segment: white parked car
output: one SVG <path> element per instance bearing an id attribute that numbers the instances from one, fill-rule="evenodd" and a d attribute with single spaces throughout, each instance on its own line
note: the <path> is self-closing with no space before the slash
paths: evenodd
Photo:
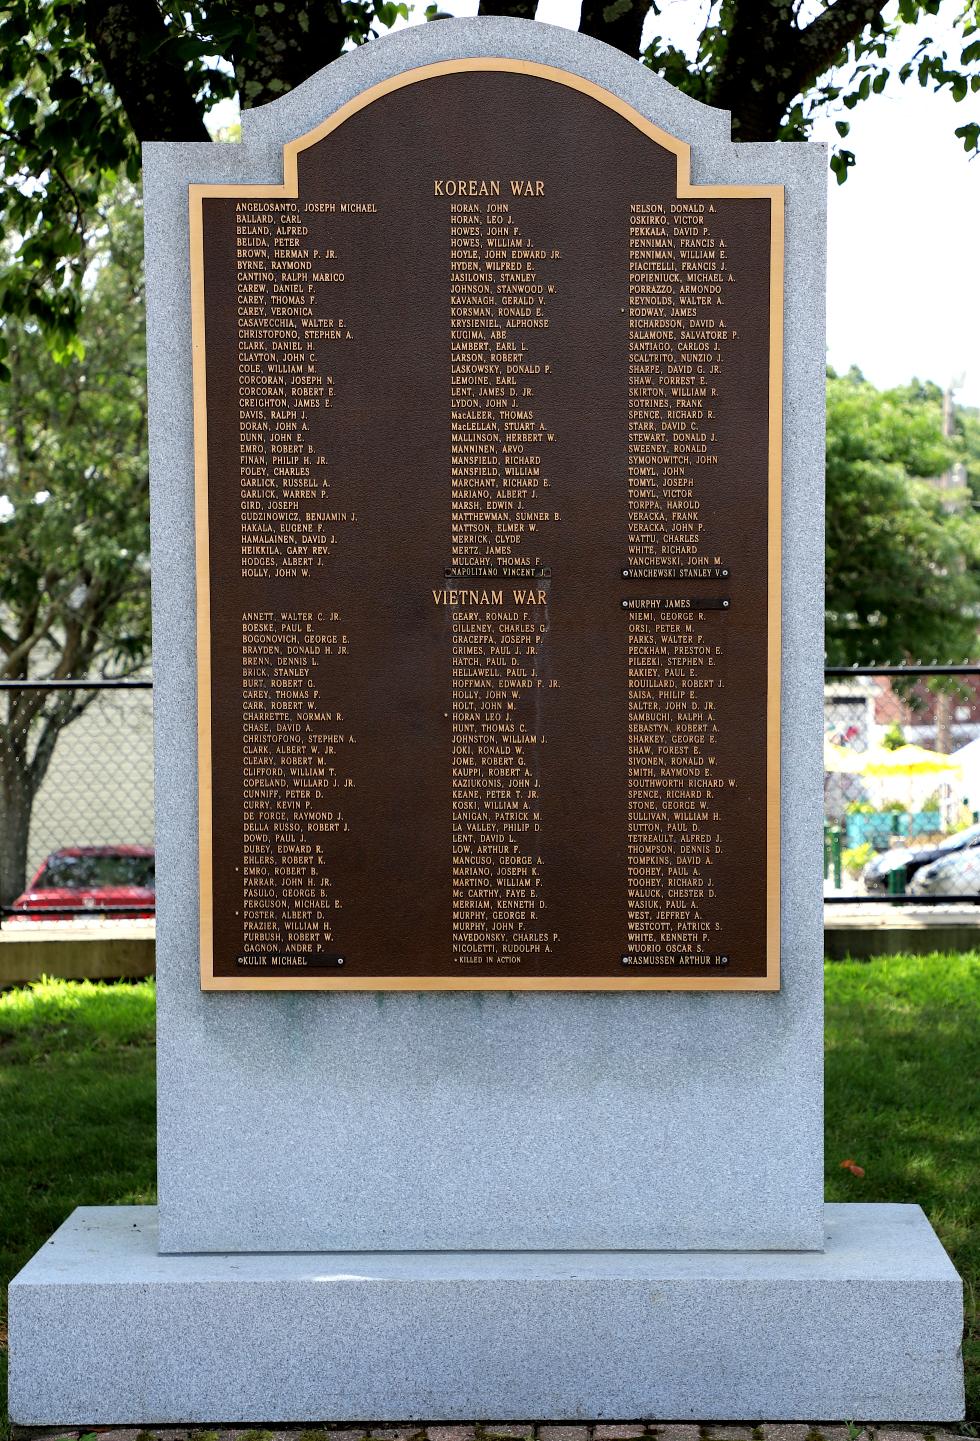
<path id="1" fill-rule="evenodd" d="M 907 886 L 907 893 L 911 895 L 932 896 L 955 896 L 980 900 L 980 851 L 974 848 L 950 853 L 932 861 L 915 872 Z"/>

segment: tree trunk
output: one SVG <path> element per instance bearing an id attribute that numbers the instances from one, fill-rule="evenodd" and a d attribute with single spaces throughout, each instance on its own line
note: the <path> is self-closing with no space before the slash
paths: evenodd
<path id="1" fill-rule="evenodd" d="M 35 788 L 23 758 L 0 741 L 0 905 L 8 906 L 26 889 L 28 844 Z"/>
<path id="2" fill-rule="evenodd" d="M 732 113 L 732 138 L 738 142 L 777 140 L 783 118 L 795 99 L 807 91 L 841 59 L 846 48 L 871 26 L 880 24 L 883 7 L 879 0 L 834 0 L 803 28 L 798 23 L 797 7 L 788 0 L 728 0 L 725 45 L 710 81 L 707 103 Z"/>
<path id="3" fill-rule="evenodd" d="M 939 690 L 935 697 L 935 750 L 942 754 L 949 754 L 952 749 L 952 728 L 953 696 L 947 690 Z"/>
<path id="4" fill-rule="evenodd" d="M 732 139 L 740 141 L 767 141 L 777 138 L 780 122 L 792 95 L 784 90 L 780 82 L 792 64 L 799 36 L 789 4 L 778 3 L 759 5 L 753 0 L 737 0 L 731 9 L 727 39 L 723 55 L 710 83 L 708 104 L 732 112 Z"/>
<path id="5" fill-rule="evenodd" d="M 581 32 L 621 50 L 632 58 L 639 56 L 643 28 L 650 5 L 649 0 L 634 0 L 628 4 L 621 3 L 610 5 L 604 0 L 583 0 L 580 23 Z"/>
<path id="6" fill-rule="evenodd" d="M 41 711 L 36 708 L 39 692 L 8 691 L 6 724 L 0 725 L 0 905 L 7 906 L 25 889 L 29 834 L 34 801 L 47 773 L 58 739 L 64 728 L 78 718 L 101 693 L 94 690 L 89 692 L 58 692 L 52 708 Z"/>
<path id="7" fill-rule="evenodd" d="M 166 20 L 155 0 L 84 0 L 83 13 L 86 33 L 139 141 L 209 140 L 200 100 L 185 64 L 167 42 L 174 37 L 175 22 Z"/>
<path id="8" fill-rule="evenodd" d="M 538 0 L 480 0 L 478 11 L 479 16 L 508 17 L 527 19 L 534 19 L 537 7 Z"/>
<path id="9" fill-rule="evenodd" d="M 349 33 L 349 18 L 339 0 L 318 0 L 315 4 L 285 5 L 262 4 L 254 0 L 227 0 L 226 8 L 236 19 L 241 27 L 240 39 L 232 43 L 231 48 L 242 109 L 269 103 L 301 84 L 324 65 L 340 56 Z"/>

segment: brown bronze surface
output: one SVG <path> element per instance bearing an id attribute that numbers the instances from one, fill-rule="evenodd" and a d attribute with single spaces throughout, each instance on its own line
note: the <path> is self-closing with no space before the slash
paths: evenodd
<path id="1" fill-rule="evenodd" d="M 297 188 L 283 187 L 195 187 L 202 650 L 202 976 L 205 986 L 771 988 L 778 983 L 778 668 L 778 415 L 779 331 L 770 269 L 781 252 L 781 192 L 687 186 L 684 147 L 557 73 L 481 69 L 475 63 L 388 88 L 294 155 Z"/>

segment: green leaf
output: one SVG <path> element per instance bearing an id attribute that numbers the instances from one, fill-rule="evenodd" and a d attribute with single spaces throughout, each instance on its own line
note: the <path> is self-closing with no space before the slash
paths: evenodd
<path id="1" fill-rule="evenodd" d="M 839 184 L 845 183 L 849 169 L 853 167 L 855 160 L 854 152 L 844 149 L 833 152 L 830 162 L 831 168 Z"/>
<path id="2" fill-rule="evenodd" d="M 976 152 L 980 146 L 980 123 L 972 122 L 955 129 L 955 135 L 963 140 L 964 149 L 968 152 Z"/>

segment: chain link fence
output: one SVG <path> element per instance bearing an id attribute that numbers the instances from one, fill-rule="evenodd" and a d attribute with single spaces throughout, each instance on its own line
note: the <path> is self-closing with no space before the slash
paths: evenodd
<path id="1" fill-rule="evenodd" d="M 828 904 L 875 902 L 962 906 L 980 902 L 980 665 L 829 668 L 825 676 L 824 751 L 824 895 Z M 152 684 L 148 681 L 0 682 L 0 925 L 85 916 L 150 916 L 154 911 L 153 842 Z"/>
<path id="2" fill-rule="evenodd" d="M 969 905 L 980 900 L 980 667 L 974 665 L 832 668 L 825 673 L 824 786 L 824 890 L 827 903 L 885 902 L 930 905 Z"/>
<path id="3" fill-rule="evenodd" d="M 131 918 L 153 916 L 155 904 L 153 861 L 153 735 L 152 682 L 148 680 L 0 683 L 0 925 L 101 916 Z"/>

